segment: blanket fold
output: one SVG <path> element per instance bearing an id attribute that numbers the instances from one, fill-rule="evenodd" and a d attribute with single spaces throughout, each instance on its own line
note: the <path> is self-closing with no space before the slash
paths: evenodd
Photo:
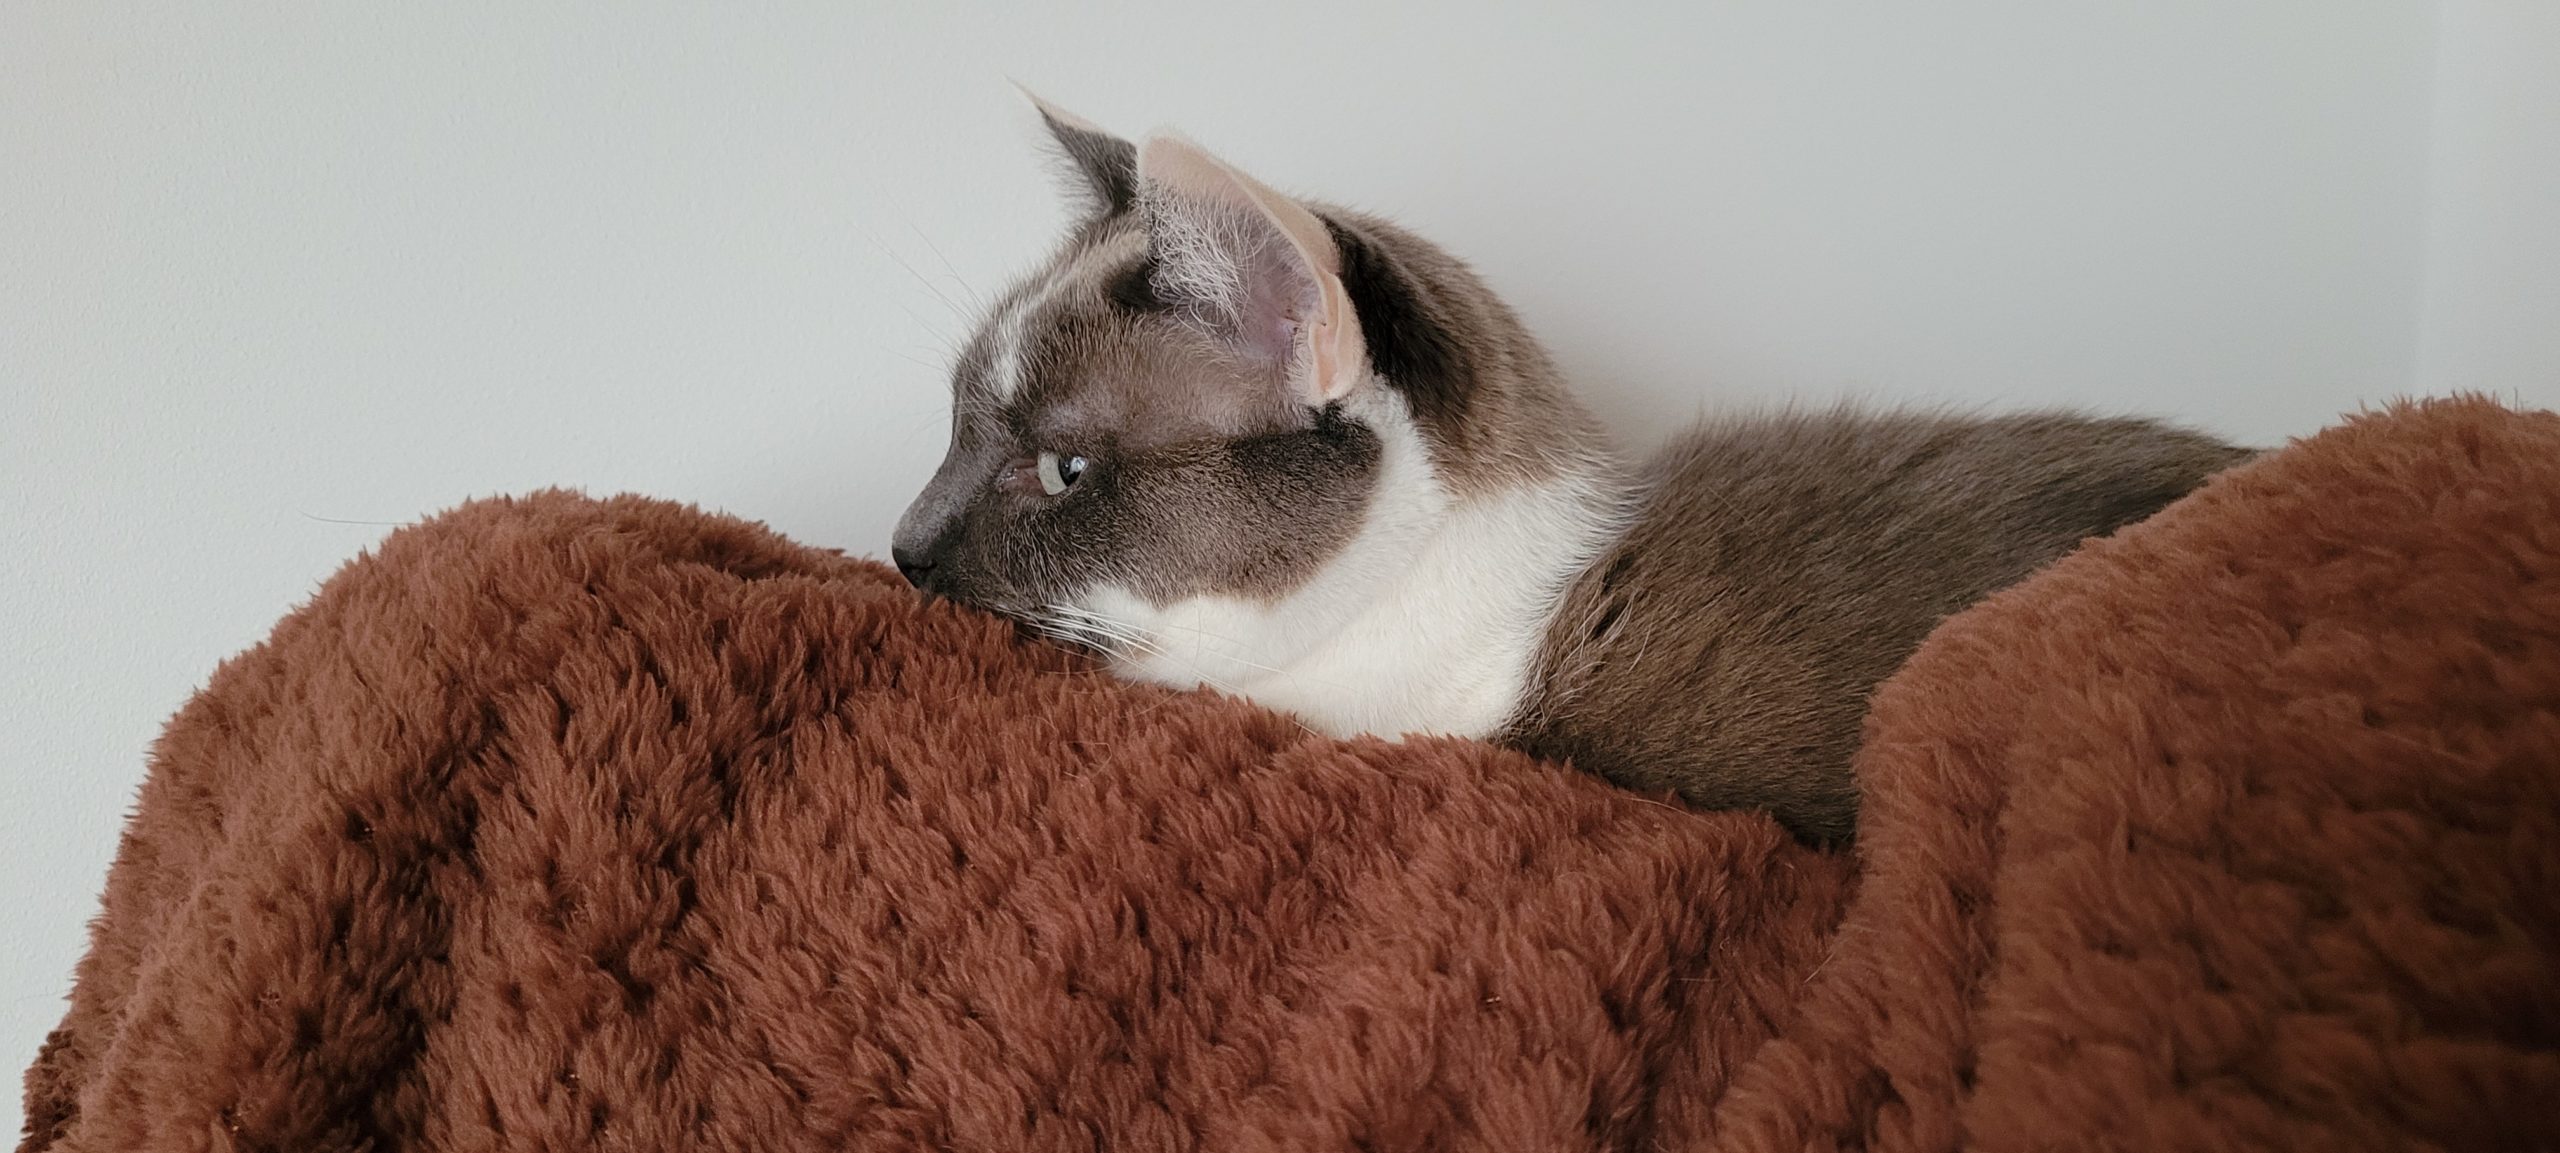
<path id="1" fill-rule="evenodd" d="M 2560 1142 L 2560 418 L 2464 399 L 2371 413 L 2266 457 L 1946 623 L 1875 698 L 1859 767 L 1866 808 L 1854 853 L 1811 852 L 1756 814 L 1695 812 L 1472 741 L 1335 742 L 1242 702 L 1123 684 L 986 616 L 916 599 L 889 571 L 677 505 L 556 493 L 473 504 L 394 535 L 213 677 L 158 742 L 63 1023 L 27 1074 L 27 1153 L 146 1149 L 1366 1150 L 2549 1149 Z"/>

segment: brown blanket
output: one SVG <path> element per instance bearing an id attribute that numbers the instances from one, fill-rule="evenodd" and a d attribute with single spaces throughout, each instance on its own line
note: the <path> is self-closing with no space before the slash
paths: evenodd
<path id="1" fill-rule="evenodd" d="M 2466 401 L 2369 416 L 2259 462 L 1946 625 L 1878 698 L 1867 729 L 1865 838 L 1853 857 L 1805 851 L 1758 815 L 1695 813 L 1471 742 L 1335 743 L 1237 702 L 1118 685 L 984 617 L 918 601 L 882 570 L 671 504 L 552 495 L 474 505 L 395 536 L 218 674 L 169 726 L 121 847 L 68 1016 L 28 1075 L 29 1150 L 1550 1150 L 2555 1148 L 2560 1125 L 2560 420 Z"/>

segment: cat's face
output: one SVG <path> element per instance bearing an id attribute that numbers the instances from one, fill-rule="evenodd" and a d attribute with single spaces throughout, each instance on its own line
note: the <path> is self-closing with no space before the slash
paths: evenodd
<path id="1" fill-rule="evenodd" d="M 1096 615 L 1106 603 L 1172 604 L 1207 597 L 1270 603 L 1304 586 L 1357 537 L 1384 472 L 1397 417 L 1375 386 L 1355 313 L 1338 277 L 1340 255 L 1323 220 L 1178 140 L 1158 137 L 1141 149 L 1046 109 L 1043 113 L 1092 192 L 1092 213 L 1055 259 L 998 303 L 954 366 L 952 440 L 942 465 L 897 526 L 892 556 L 917 586 L 1108 647 L 1129 633 Z"/>
<path id="2" fill-rule="evenodd" d="M 1606 443 L 1517 319 L 1461 261 L 1380 219 L 1288 200 L 1175 137 L 1134 145 L 1044 108 L 1049 128 L 1075 166 L 1092 205 L 1059 254 L 994 307 L 954 368 L 952 442 L 940 468 L 897 526 L 892 556 L 921 589 L 1007 614 L 1049 634 L 1101 650 L 1119 675 L 1170 684 L 1216 686 L 1298 714 L 1337 733 L 1427 731 L 1483 736 L 1504 723 L 1525 683 L 1547 610 L 1617 523 L 1617 487 Z"/>

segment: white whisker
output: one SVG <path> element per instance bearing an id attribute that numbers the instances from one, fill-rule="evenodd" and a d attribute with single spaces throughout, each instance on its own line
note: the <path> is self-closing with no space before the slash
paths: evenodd
<path id="1" fill-rule="evenodd" d="M 1235 686 L 1209 674 L 1195 663 L 1172 655 L 1154 638 L 1148 637 L 1125 624 L 1071 605 L 1051 604 L 1043 606 L 1041 611 L 1063 630 L 1072 632 L 1090 646 L 1109 652 L 1116 647 L 1129 648 L 1176 664 L 1205 684 L 1231 695 L 1242 697 L 1247 695 Z M 1097 639 L 1108 643 L 1095 644 Z"/>

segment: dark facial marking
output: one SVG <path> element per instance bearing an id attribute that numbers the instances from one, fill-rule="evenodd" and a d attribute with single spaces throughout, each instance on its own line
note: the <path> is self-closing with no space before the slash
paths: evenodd
<path id="1" fill-rule="evenodd" d="M 1295 589 L 1341 549 L 1362 523 L 1382 448 L 1374 433 L 1329 409 L 1317 414 L 1311 427 L 1279 431 L 1227 441 L 1171 447 L 1154 459 L 1137 460 L 1126 505 L 1116 511 L 1131 530 L 1114 542 L 1129 563 L 1125 578 L 1140 594 L 1161 603 L 1209 593 L 1275 600 Z"/>
<path id="2" fill-rule="evenodd" d="M 1167 312 L 1173 305 L 1158 293 L 1155 283 L 1158 264 L 1151 254 L 1113 273 L 1105 280 L 1105 296 L 1115 305 L 1132 314 L 1142 315 Z"/>

